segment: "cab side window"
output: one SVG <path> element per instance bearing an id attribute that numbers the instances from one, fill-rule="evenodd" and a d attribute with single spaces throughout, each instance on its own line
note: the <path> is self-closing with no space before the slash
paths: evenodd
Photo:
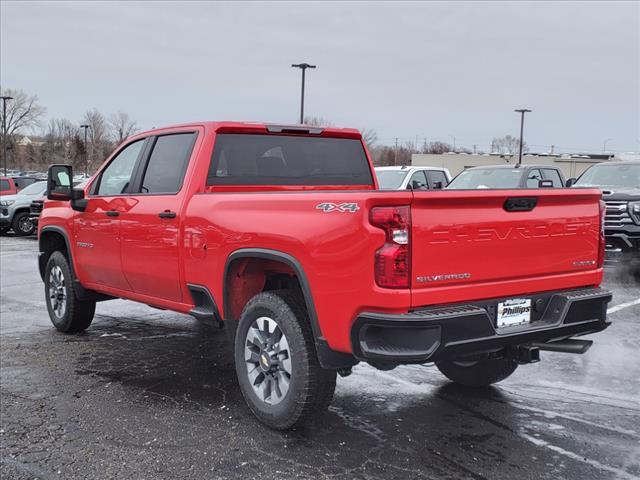
<path id="1" fill-rule="evenodd" d="M 119 195 L 125 193 L 131 181 L 132 174 L 137 161 L 142 151 L 144 144 L 144 139 L 142 139 L 130 144 L 120 151 L 104 170 L 100 176 L 99 183 L 95 192 L 96 195 L 105 196 Z"/>
<path id="2" fill-rule="evenodd" d="M 564 186 L 560 176 L 557 170 L 553 169 L 543 169 L 543 172 L 546 180 L 551 180 L 553 183 L 553 187 L 556 188 L 561 188 Z"/>
<path id="3" fill-rule="evenodd" d="M 443 188 L 447 186 L 448 182 L 444 171 L 434 170 L 427 171 L 427 175 L 429 182 L 431 188 L 437 188 L 435 187 L 439 182 L 440 187 L 438 188 Z"/>
<path id="4" fill-rule="evenodd" d="M 542 176 L 540 170 L 536 169 L 529 171 L 529 173 L 526 182 L 526 187 L 529 188 L 539 188 L 539 181 L 542 180 Z"/>
<path id="5" fill-rule="evenodd" d="M 414 173 L 411 178 L 407 186 L 408 189 L 424 189 L 428 188 L 427 186 L 427 182 L 424 171 L 419 171 Z"/>
<path id="6" fill-rule="evenodd" d="M 194 132 L 171 134 L 157 137 L 149 158 L 143 178 L 141 188 L 141 193 L 158 194 L 176 193 L 181 189 L 185 172 L 192 152 L 196 136 Z"/>

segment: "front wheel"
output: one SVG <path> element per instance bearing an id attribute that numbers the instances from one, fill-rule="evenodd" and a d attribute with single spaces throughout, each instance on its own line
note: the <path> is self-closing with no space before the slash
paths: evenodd
<path id="1" fill-rule="evenodd" d="M 82 301 L 77 298 L 73 286 L 71 270 L 66 256 L 61 251 L 56 251 L 50 257 L 46 267 L 44 280 L 45 284 L 45 291 L 48 313 L 53 324 L 58 331 L 65 333 L 74 333 L 83 331 L 90 326 L 95 312 L 96 301 Z"/>
<path id="2" fill-rule="evenodd" d="M 27 236 L 33 234 L 36 230 L 34 225 L 30 217 L 28 212 L 20 212 L 15 215 L 12 224 L 12 228 L 14 232 L 17 236 Z"/>
<path id="3" fill-rule="evenodd" d="M 306 309 L 299 294 L 288 290 L 260 292 L 247 303 L 238 322 L 234 345 L 236 372 L 243 395 L 249 407 L 256 417 L 270 427 L 281 430 L 298 426 L 327 408 L 333 396 L 336 382 L 336 371 L 322 369 L 319 364 Z"/>
<path id="4" fill-rule="evenodd" d="M 453 382 L 469 387 L 483 387 L 503 380 L 510 376 L 516 369 L 518 365 L 514 360 L 505 357 L 489 358 L 471 361 L 444 361 L 436 363 L 437 369 Z"/>

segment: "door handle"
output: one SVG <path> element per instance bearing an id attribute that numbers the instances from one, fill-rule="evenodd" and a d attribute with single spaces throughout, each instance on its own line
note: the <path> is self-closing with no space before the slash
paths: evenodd
<path id="1" fill-rule="evenodd" d="M 105 212 L 107 216 L 114 217 L 115 217 L 119 216 L 119 212 L 115 210 L 110 210 Z"/>
<path id="2" fill-rule="evenodd" d="M 168 210 L 166 210 L 164 211 L 159 213 L 158 215 L 160 218 L 164 218 L 171 219 L 176 217 L 176 213 L 172 211 Z"/>

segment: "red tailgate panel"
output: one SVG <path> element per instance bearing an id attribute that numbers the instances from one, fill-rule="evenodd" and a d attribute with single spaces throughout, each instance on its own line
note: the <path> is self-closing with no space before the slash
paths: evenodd
<path id="1" fill-rule="evenodd" d="M 599 207 L 600 191 L 591 189 L 559 189 L 555 190 L 519 190 L 415 192 L 412 207 L 412 307 L 528 293 L 598 284 L 602 277 L 602 269 L 597 269 L 599 230 Z M 537 204 L 531 211 L 507 211 L 504 207 L 506 199 L 516 197 L 536 198 Z"/>

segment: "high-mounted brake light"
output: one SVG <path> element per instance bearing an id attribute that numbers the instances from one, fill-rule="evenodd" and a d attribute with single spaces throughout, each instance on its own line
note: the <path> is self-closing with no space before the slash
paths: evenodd
<path id="1" fill-rule="evenodd" d="M 370 212 L 370 223 L 375 226 L 384 230 L 386 235 L 384 245 L 376 251 L 374 267 L 376 284 L 381 287 L 388 288 L 410 288 L 411 259 L 410 250 L 410 206 L 390 206 L 388 207 L 373 207 Z"/>
<path id="2" fill-rule="evenodd" d="M 602 200 L 600 200 L 599 205 L 600 221 L 599 238 L 598 261 L 597 267 L 601 269 L 604 265 L 606 245 L 605 232 L 606 203 Z"/>

